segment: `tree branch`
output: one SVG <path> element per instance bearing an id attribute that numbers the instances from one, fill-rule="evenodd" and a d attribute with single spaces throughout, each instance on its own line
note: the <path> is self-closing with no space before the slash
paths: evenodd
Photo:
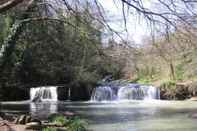
<path id="1" fill-rule="evenodd" d="M 2 13 L 10 9 L 23 2 L 25 0 L 8 0 L 8 1 L 1 4 L 0 5 L 0 13 Z"/>

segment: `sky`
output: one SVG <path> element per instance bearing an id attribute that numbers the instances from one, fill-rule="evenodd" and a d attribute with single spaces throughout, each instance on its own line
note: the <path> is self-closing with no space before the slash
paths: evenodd
<path id="1" fill-rule="evenodd" d="M 142 39 L 144 36 L 148 36 L 148 35 L 150 32 L 149 28 L 146 23 L 142 16 L 141 18 L 136 14 L 132 14 L 134 15 L 128 15 L 127 18 L 127 23 L 128 35 L 125 33 L 123 33 L 123 37 L 125 37 L 131 40 L 135 41 L 135 43 L 140 44 L 142 43 Z M 114 0 L 99 0 L 100 4 L 104 7 L 106 14 L 110 22 L 109 23 L 109 24 L 114 30 L 121 31 L 121 33 L 125 29 L 121 6 L 121 3 L 116 0 L 116 4 L 114 4 Z M 145 3 L 144 4 L 145 7 L 148 8 L 152 5 L 151 4 L 149 1 L 150 0 L 144 0 Z"/>

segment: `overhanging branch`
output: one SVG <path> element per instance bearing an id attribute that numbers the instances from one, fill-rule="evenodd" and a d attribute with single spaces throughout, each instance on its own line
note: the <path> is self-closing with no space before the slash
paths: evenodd
<path id="1" fill-rule="evenodd" d="M 23 2 L 25 0 L 9 0 L 6 2 L 2 2 L 4 3 L 0 4 L 0 13 L 2 13 L 10 9 Z"/>

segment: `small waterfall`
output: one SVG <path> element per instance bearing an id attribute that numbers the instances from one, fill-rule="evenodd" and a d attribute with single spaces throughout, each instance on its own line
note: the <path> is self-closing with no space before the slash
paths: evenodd
<path id="1" fill-rule="evenodd" d="M 49 87 L 41 87 L 31 88 L 30 91 L 30 95 L 31 101 L 37 102 L 44 101 L 55 101 L 59 100 L 57 98 L 57 87 L 51 86 Z"/>
<path id="2" fill-rule="evenodd" d="M 156 99 L 160 99 L 160 94 L 159 90 L 155 87 L 151 86 L 147 86 L 138 84 L 129 84 L 122 86 L 122 85 L 114 87 L 113 85 L 104 86 L 100 86 L 95 89 L 91 97 L 91 100 L 94 101 L 104 101 L 121 100 L 147 100 Z"/>
<path id="3" fill-rule="evenodd" d="M 160 99 L 160 93 L 159 89 L 155 88 L 157 87 L 149 86 L 141 86 L 147 90 L 147 94 L 144 99 L 146 100 L 155 99 Z"/>
<path id="4" fill-rule="evenodd" d="M 114 92 L 111 87 L 107 86 L 99 86 L 101 87 L 97 87 L 94 91 L 93 95 L 91 96 L 91 100 L 103 101 L 108 100 L 114 100 L 115 97 Z"/>
<path id="5" fill-rule="evenodd" d="M 133 99 L 142 100 L 143 99 L 145 95 L 145 91 L 141 88 L 137 87 L 133 87 L 127 86 L 125 87 L 121 87 L 118 92 L 118 99 L 120 100 L 127 99 L 125 100 Z"/>

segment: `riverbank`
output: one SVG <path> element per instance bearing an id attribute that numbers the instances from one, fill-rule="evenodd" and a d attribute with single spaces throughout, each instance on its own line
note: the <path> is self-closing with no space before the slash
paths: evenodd
<path id="1" fill-rule="evenodd" d="M 61 113 L 46 114 L 50 117 L 47 118 L 47 120 L 42 120 L 31 116 L 26 114 L 20 115 L 0 112 L 0 127 L 1 131 L 69 131 L 74 131 L 78 130 L 83 131 L 87 131 L 87 126 L 86 128 L 87 123 L 78 117 L 75 113 L 66 111 L 67 112 Z"/>

